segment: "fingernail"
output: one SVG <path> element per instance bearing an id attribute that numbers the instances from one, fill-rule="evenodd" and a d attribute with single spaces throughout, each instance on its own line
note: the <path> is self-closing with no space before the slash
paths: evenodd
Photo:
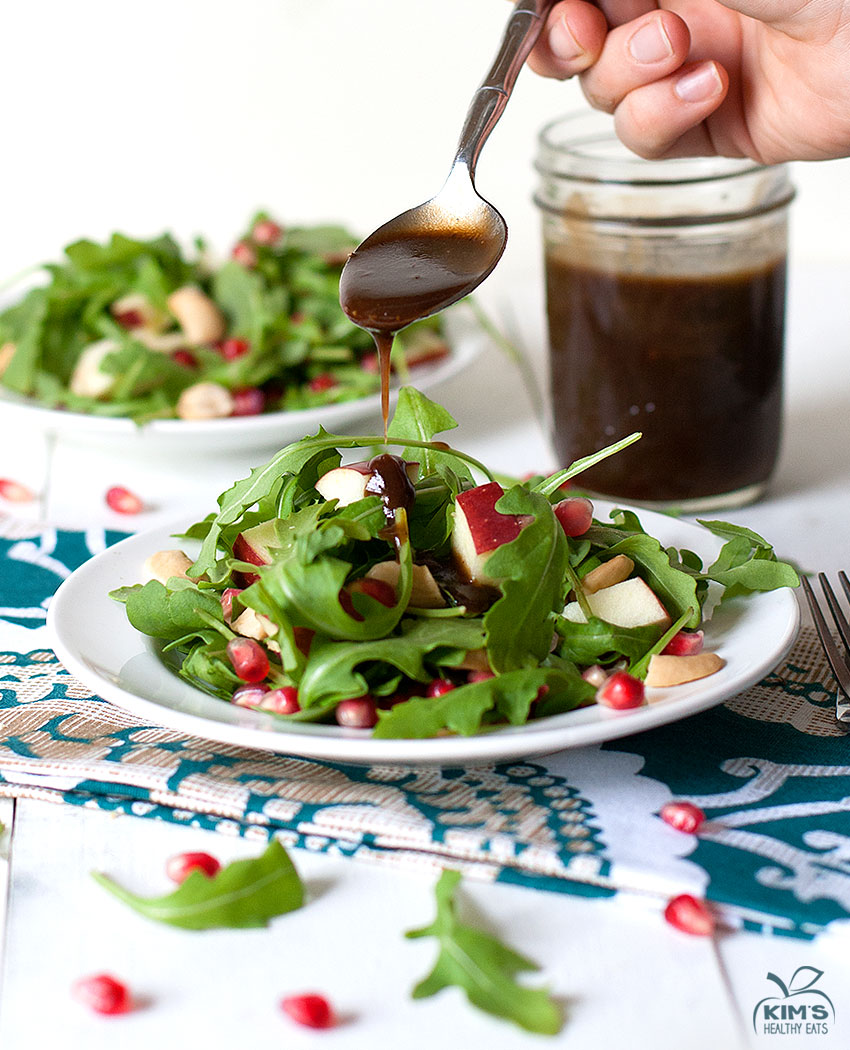
<path id="1" fill-rule="evenodd" d="M 565 18 L 561 19 L 555 23 L 549 33 L 549 46 L 552 53 L 557 59 L 567 62 L 575 60 L 584 54 L 584 49 L 578 44 L 569 27 Z"/>
<path id="2" fill-rule="evenodd" d="M 628 45 L 631 56 L 639 63 L 646 64 L 658 62 L 673 55 L 673 48 L 661 21 L 654 19 L 637 30 L 630 39 Z"/>
<path id="3" fill-rule="evenodd" d="M 679 98 L 687 102 L 702 102 L 714 97 L 722 91 L 723 86 L 714 63 L 710 62 L 689 71 L 679 78 L 675 85 L 674 90 Z"/>

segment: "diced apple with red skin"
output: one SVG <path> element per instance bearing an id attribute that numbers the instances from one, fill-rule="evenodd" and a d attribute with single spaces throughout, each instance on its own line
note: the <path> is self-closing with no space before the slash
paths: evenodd
<path id="1" fill-rule="evenodd" d="M 346 506 L 365 498 L 372 493 L 367 492 L 367 486 L 374 472 L 370 461 L 360 461 L 332 469 L 321 476 L 314 487 L 327 502 L 336 498 L 338 507 Z M 418 476 L 418 462 L 405 462 L 405 468 L 411 482 L 415 483 Z"/>
<path id="2" fill-rule="evenodd" d="M 276 519 L 270 519 L 244 531 L 237 536 L 233 546 L 233 553 L 235 558 L 253 565 L 261 566 L 271 564 L 273 557 L 272 551 L 278 545 Z M 246 587 L 259 580 L 259 575 L 251 572 L 238 572 L 233 574 L 240 586 Z"/>
<path id="3" fill-rule="evenodd" d="M 459 493 L 456 500 L 451 544 L 455 559 L 460 569 L 470 581 L 494 586 L 499 582 L 487 573 L 486 564 L 492 552 L 501 546 L 514 540 L 531 519 L 528 515 L 504 514 L 496 510 L 495 505 L 504 493 L 502 487 L 495 481 Z"/>
<path id="4" fill-rule="evenodd" d="M 649 625 L 668 626 L 671 621 L 667 611 L 649 586 L 638 576 L 585 596 L 592 614 L 613 625 L 629 628 Z M 565 619 L 578 623 L 587 622 L 578 602 L 570 602 L 565 608 L 563 614 Z"/>
<path id="5" fill-rule="evenodd" d="M 413 564 L 412 569 L 412 585 L 409 605 L 415 608 L 445 608 L 445 600 L 428 566 Z M 395 561 L 384 561 L 372 566 L 366 574 L 366 579 L 381 580 L 392 587 L 394 595 L 397 591 L 400 572 L 399 563 Z"/>

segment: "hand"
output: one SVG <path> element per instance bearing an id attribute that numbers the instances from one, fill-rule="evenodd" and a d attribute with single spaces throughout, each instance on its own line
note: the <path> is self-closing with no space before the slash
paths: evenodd
<path id="1" fill-rule="evenodd" d="M 563 0 L 554 7 L 529 63 L 540 75 L 562 79 L 579 74 L 584 93 L 593 106 L 614 114 L 617 134 L 634 152 L 649 158 L 702 155 L 746 156 L 763 163 L 834 158 L 850 155 L 850 2 L 801 3 L 797 0 L 656 0 L 599 0 L 598 5 L 578 0 Z"/>

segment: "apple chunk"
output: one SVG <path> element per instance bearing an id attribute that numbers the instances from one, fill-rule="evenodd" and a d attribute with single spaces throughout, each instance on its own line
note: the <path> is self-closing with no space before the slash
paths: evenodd
<path id="1" fill-rule="evenodd" d="M 503 514 L 495 509 L 495 505 L 504 493 L 502 487 L 495 481 L 459 493 L 456 499 L 451 545 L 457 564 L 471 582 L 494 585 L 498 582 L 486 572 L 486 562 L 493 551 L 516 538 L 530 519 L 527 515 Z"/>
<path id="2" fill-rule="evenodd" d="M 667 611 L 649 586 L 638 576 L 587 595 L 587 601 L 593 615 L 613 625 L 627 628 L 651 625 L 667 626 L 671 622 Z M 583 624 L 586 619 L 577 601 L 567 604 L 563 612 L 564 619 Z"/>
<path id="3" fill-rule="evenodd" d="M 329 471 L 320 477 L 315 486 L 320 495 L 327 501 L 336 499 L 338 506 L 342 507 L 358 501 L 364 499 L 366 495 L 366 487 L 372 475 L 369 463 L 363 461 L 344 466 L 340 466 Z"/>
<path id="4" fill-rule="evenodd" d="M 269 519 L 238 534 L 233 545 L 233 553 L 235 558 L 253 565 L 261 566 L 270 564 L 273 560 L 273 551 L 279 544 L 277 529 L 278 519 Z M 241 586 L 246 587 L 260 579 L 258 574 L 247 572 L 237 573 Z"/>
<path id="5" fill-rule="evenodd" d="M 445 600 L 428 566 L 413 564 L 412 569 L 412 585 L 409 605 L 415 608 L 421 608 L 432 609 L 445 607 Z M 366 577 L 383 581 L 391 586 L 396 592 L 400 573 L 400 567 L 397 561 L 384 561 L 372 566 L 367 572 Z"/>

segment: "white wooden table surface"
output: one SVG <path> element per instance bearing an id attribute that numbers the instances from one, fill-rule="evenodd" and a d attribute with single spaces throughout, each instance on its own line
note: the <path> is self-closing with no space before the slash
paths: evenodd
<path id="1" fill-rule="evenodd" d="M 593 900 L 499 885 L 464 885 L 464 895 L 487 925 L 541 963 L 544 977 L 564 1004 L 568 1021 L 559 1037 L 546 1041 L 479 1014 L 455 990 L 415 1003 L 408 992 L 433 961 L 433 941 L 404 941 L 403 931 L 429 921 L 433 912 L 432 875 L 297 851 L 294 856 L 312 898 L 308 906 L 262 930 L 192 934 L 149 923 L 103 894 L 88 874 L 95 868 L 138 887 L 141 872 L 156 872 L 173 853 L 204 848 L 225 859 L 256 852 L 255 845 L 208 832 L 36 802 L 0 802 L 0 911 L 4 930 L 0 1039 L 2 1050 L 55 1047 L 108 1048 L 279 1046 L 295 1048 L 324 1044 L 355 1050 L 391 1045 L 411 1050 L 442 1044 L 460 1050 L 486 1045 L 493 1050 L 555 1045 L 584 1050 L 607 1046 L 632 1050 L 719 1050 L 757 1046 L 850 1047 L 850 927 L 810 942 L 735 932 L 710 940 L 689 937 L 668 927 L 657 914 L 617 900 Z M 809 568 L 850 568 L 850 336 L 846 308 L 850 269 L 792 269 L 788 361 L 788 404 L 785 448 L 774 485 L 765 501 L 729 516 L 766 534 L 782 554 Z M 218 492 L 253 463 L 244 457 L 180 463 L 11 433 L 0 417 L 0 477 L 14 477 L 40 491 L 37 504 L 1 509 L 57 524 L 143 528 L 181 513 L 210 509 Z M 506 472 L 546 468 L 553 465 L 531 403 L 521 395 L 515 373 L 494 355 L 467 380 L 457 379 L 440 391 L 440 400 L 464 422 L 454 442 Z M 769 971 L 789 975 L 802 964 L 818 967 L 836 1008 L 836 1026 L 827 1036 L 753 1036 L 751 1018 Z M 128 980 L 144 1006 L 122 1017 L 100 1019 L 71 1000 L 68 986 L 79 975 L 108 970 Z M 281 995 L 315 989 L 331 997 L 346 1023 L 321 1033 L 295 1027 L 276 1007 Z M 150 502 L 149 511 L 125 520 L 104 508 L 103 493 L 112 484 L 124 484 Z M 536 308 L 519 312 L 529 344 L 539 343 L 539 316 Z M 168 890 L 165 877 L 150 893 Z"/>

